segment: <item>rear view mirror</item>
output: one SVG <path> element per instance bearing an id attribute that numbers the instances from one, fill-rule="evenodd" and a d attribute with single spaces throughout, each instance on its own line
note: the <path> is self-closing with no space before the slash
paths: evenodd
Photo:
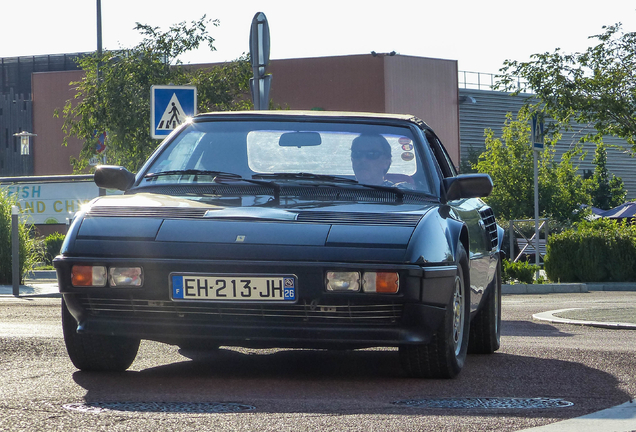
<path id="1" fill-rule="evenodd" d="M 317 146 L 321 144 L 322 142 L 320 134 L 316 132 L 286 132 L 281 135 L 279 142 L 279 146 L 286 147 L 294 147 Z"/>

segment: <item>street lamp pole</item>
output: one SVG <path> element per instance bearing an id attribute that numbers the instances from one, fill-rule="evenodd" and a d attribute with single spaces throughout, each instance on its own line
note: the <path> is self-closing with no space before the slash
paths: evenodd
<path id="1" fill-rule="evenodd" d="M 102 28 L 101 5 L 101 0 L 96 0 L 97 18 L 97 53 L 99 58 L 101 59 L 103 49 L 102 46 Z M 97 70 L 97 78 L 99 82 L 100 70 L 100 64 L 98 61 Z"/>
<path id="2" fill-rule="evenodd" d="M 97 51 L 100 56 L 101 56 L 102 52 L 102 27 L 101 6 L 101 0 L 96 0 L 97 14 Z"/>

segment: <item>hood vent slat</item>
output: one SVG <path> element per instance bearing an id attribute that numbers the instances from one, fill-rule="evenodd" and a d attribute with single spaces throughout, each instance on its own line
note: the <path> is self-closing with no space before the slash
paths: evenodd
<path id="1" fill-rule="evenodd" d="M 418 214 L 394 213 L 335 212 L 330 211 L 299 211 L 296 222 L 325 224 L 378 225 L 414 227 L 419 223 L 422 215 Z M 167 219 L 204 219 L 207 211 L 215 210 L 207 207 L 142 207 L 104 206 L 104 207 L 92 207 L 86 217 L 141 217 Z"/>

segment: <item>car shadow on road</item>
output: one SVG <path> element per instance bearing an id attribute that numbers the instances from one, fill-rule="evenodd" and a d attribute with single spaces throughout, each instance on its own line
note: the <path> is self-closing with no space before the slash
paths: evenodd
<path id="1" fill-rule="evenodd" d="M 562 329 L 553 325 L 544 322 L 522 321 L 515 320 L 513 321 L 502 321 L 501 328 L 501 332 L 502 336 L 517 336 L 540 337 L 572 337 L 573 334 L 562 330 Z"/>
<path id="2" fill-rule="evenodd" d="M 331 413 L 337 405 L 338 413 L 352 414 L 385 412 L 393 414 L 450 415 L 472 415 L 485 416 L 502 414 L 502 410 L 454 410 L 426 409 L 398 406 L 394 402 L 420 398 L 470 397 L 475 398 L 559 398 L 574 402 L 574 407 L 548 410 L 517 409 L 504 411 L 511 416 L 569 418 L 628 401 L 630 395 L 619 389 L 619 382 L 613 375 L 576 362 L 502 353 L 491 355 L 471 355 L 458 378 L 451 380 L 424 380 L 407 378 L 401 370 L 397 350 L 320 351 L 316 350 L 243 350 L 223 348 L 199 361 L 183 361 L 122 373 L 99 373 L 77 372 L 73 375 L 74 382 L 86 389 L 85 402 L 124 401 L 159 401 L 234 402 L 253 405 L 258 410 L 283 413 L 296 412 Z"/>

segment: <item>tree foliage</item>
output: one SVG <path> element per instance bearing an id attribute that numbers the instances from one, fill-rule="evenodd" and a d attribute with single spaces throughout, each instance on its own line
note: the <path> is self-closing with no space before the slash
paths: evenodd
<path id="1" fill-rule="evenodd" d="M 197 85 L 198 112 L 241 109 L 250 108 L 249 81 L 252 70 L 246 55 L 233 62 L 210 68 L 203 68 L 181 64 L 179 56 L 204 44 L 214 51 L 213 41 L 206 27 L 210 24 L 218 26 L 218 21 L 207 20 L 204 15 L 199 21 L 183 22 L 172 26 L 164 33 L 159 28 L 137 23 L 136 29 L 143 35 L 143 40 L 133 48 L 91 54 L 80 59 L 79 63 L 86 75 L 80 82 L 71 83 L 76 86 L 75 98 L 67 102 L 63 110 L 64 121 L 63 129 L 66 134 L 65 144 L 69 137 L 76 137 L 85 142 L 79 158 L 70 160 L 76 173 L 87 170 L 89 159 L 95 155 L 99 135 L 107 132 L 107 163 L 124 166 L 132 171 L 136 171 L 157 146 L 158 142 L 150 137 L 150 91 L 152 85 Z"/>
<path id="2" fill-rule="evenodd" d="M 618 206 L 624 202 L 627 192 L 624 187 L 622 179 L 609 172 L 606 165 L 607 161 L 607 152 L 602 141 L 597 144 L 594 159 L 595 170 L 591 178 L 587 180 L 592 206 L 605 210 Z"/>
<path id="3" fill-rule="evenodd" d="M 485 131 L 485 138 L 486 151 L 480 155 L 476 168 L 478 172 L 491 174 L 494 185 L 493 193 L 485 199 L 493 208 L 498 217 L 506 220 L 531 218 L 534 214 L 534 183 L 533 148 L 530 142 L 530 126 L 527 111 L 522 110 L 515 121 L 509 113 L 499 139 L 490 128 Z M 577 168 L 573 163 L 574 158 L 582 156 L 581 150 L 577 147 L 565 153 L 559 162 L 555 161 L 555 143 L 560 138 L 557 134 L 546 140 L 543 152 L 539 153 L 538 165 L 539 205 L 541 215 L 562 222 L 568 222 L 577 217 L 575 211 L 579 209 L 580 204 L 589 203 L 590 199 L 584 180 L 577 172 Z"/>
<path id="4" fill-rule="evenodd" d="M 518 86 L 518 79 L 526 80 L 536 99 L 529 99 L 527 103 L 536 110 L 540 110 L 557 122 L 556 124 L 567 128 L 573 120 L 579 124 L 593 126 L 596 131 L 596 139 L 605 135 L 617 136 L 627 141 L 632 147 L 632 151 L 636 151 L 636 69 L 636 32 L 624 32 L 619 24 L 604 27 L 604 33 L 589 37 L 599 42 L 582 53 L 564 54 L 558 47 L 553 53 L 533 54 L 529 62 L 523 62 L 508 60 L 504 63 L 497 88 L 517 94 L 522 90 Z"/>

